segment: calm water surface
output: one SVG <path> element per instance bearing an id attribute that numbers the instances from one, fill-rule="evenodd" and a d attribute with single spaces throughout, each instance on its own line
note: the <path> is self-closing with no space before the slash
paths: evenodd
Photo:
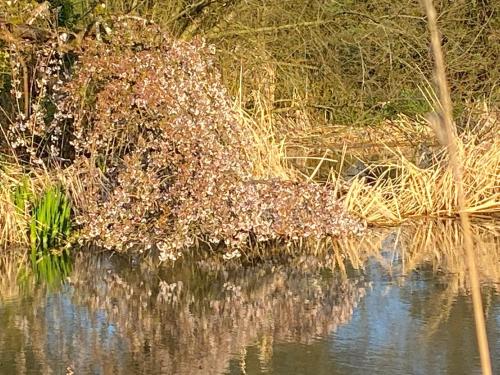
<path id="1" fill-rule="evenodd" d="M 398 256 L 396 252 L 383 251 L 381 257 L 369 257 L 363 272 L 347 269 L 347 278 L 328 267 L 333 257 L 303 256 L 291 260 L 271 261 L 240 268 L 207 261 L 180 261 L 171 269 L 155 269 L 115 256 L 106 255 L 78 257 L 70 281 L 61 287 L 47 291 L 37 290 L 0 302 L 0 374 L 339 374 L 480 374 L 470 297 L 465 294 L 460 275 L 444 272 L 433 263 L 424 261 L 410 271 L 402 272 L 412 258 Z M 484 285 L 483 294 L 490 347 L 495 373 L 500 373 L 500 297 L 498 284 Z M 393 234 L 380 245 L 396 248 Z"/>

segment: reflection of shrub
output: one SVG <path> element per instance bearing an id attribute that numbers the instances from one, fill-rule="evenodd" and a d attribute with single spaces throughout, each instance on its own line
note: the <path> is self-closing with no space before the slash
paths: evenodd
<path id="1" fill-rule="evenodd" d="M 213 62 L 214 54 L 210 47 L 198 40 L 191 43 L 175 41 L 155 27 L 131 20 L 116 23 L 112 40 L 105 44 L 87 40 L 73 77 L 62 90 L 65 98 L 56 104 L 60 111 L 50 127 L 55 129 L 64 127 L 56 122 L 72 117 L 72 141 L 77 157 L 76 166 L 90 165 L 91 176 L 102 176 L 95 185 L 86 184 L 88 200 L 81 218 L 86 227 L 85 236 L 106 247 L 120 249 L 159 244 L 164 256 L 201 240 L 238 246 L 246 243 L 250 235 L 258 241 L 266 241 L 277 238 L 294 239 L 299 237 L 335 235 L 358 229 L 358 223 L 344 215 L 341 207 L 327 188 L 306 184 L 297 184 L 274 181 L 264 184 L 253 181 L 253 159 L 250 135 L 239 121 Z"/>
<path id="2" fill-rule="evenodd" d="M 123 337 L 131 351 L 137 354 L 136 360 L 143 365 L 147 373 L 189 374 L 193 373 L 218 374 L 227 371 L 228 362 L 234 353 L 241 353 L 243 348 L 255 344 L 267 336 L 281 341 L 290 340 L 306 345 L 314 343 L 317 337 L 331 334 L 351 319 L 354 311 L 367 292 L 368 283 L 363 280 L 345 279 L 339 274 L 329 272 L 330 262 L 321 256 L 299 257 L 295 261 L 280 259 L 280 265 L 267 264 L 231 269 L 212 261 L 187 261 L 177 264 L 175 268 L 158 269 L 143 264 L 139 273 L 129 267 L 128 263 L 122 263 L 119 256 L 107 257 L 88 257 L 84 255 L 76 259 L 75 272 L 71 277 L 74 289 L 73 303 L 88 307 L 90 312 L 104 312 L 115 328 L 114 337 Z M 85 341 L 99 345 L 104 341 L 87 337 Z M 98 335 L 101 331 L 97 329 L 86 329 L 88 335 Z M 160 344 L 163 338 L 174 336 L 179 339 Z M 143 351 L 143 342 L 148 342 L 150 350 Z M 93 348 L 96 353 L 103 353 L 102 346 Z M 201 359 L 199 354 L 207 348 L 211 348 Z M 79 370 L 79 364 L 75 362 L 75 372 Z M 192 363 L 196 363 L 195 370 L 191 371 Z"/>

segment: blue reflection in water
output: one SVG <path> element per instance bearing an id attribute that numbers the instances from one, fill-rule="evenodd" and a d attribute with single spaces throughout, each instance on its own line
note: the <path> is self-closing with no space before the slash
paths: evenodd
<path id="1" fill-rule="evenodd" d="M 331 354 L 337 361 L 338 366 L 349 368 L 349 373 L 378 373 L 382 374 L 391 373 L 407 373 L 418 374 L 426 371 L 422 363 L 424 357 L 427 362 L 429 358 L 424 342 L 418 345 L 424 323 L 421 317 L 412 315 L 410 302 L 405 295 L 409 294 L 419 299 L 425 300 L 425 292 L 428 287 L 423 279 L 407 282 L 405 287 L 400 288 L 388 279 L 377 263 L 372 263 L 368 268 L 369 279 L 373 281 L 373 288 L 362 301 L 348 324 L 339 328 L 330 338 Z M 436 365 L 440 358 L 432 358 L 432 362 L 425 365 L 437 369 Z"/>
<path id="2" fill-rule="evenodd" d="M 260 364 L 258 345 L 247 347 L 246 374 L 294 374 L 298 375 L 345 374 L 443 374 L 462 375 L 481 374 L 476 346 L 473 314 L 470 297 L 454 293 L 447 293 L 448 282 L 424 272 L 414 272 L 404 280 L 389 277 L 378 263 L 372 262 L 367 268 L 367 278 L 373 282 L 372 288 L 356 308 L 350 321 L 325 337 L 319 337 L 311 345 L 303 345 L 293 342 L 274 342 L 272 359 L 264 365 Z M 500 297 L 492 291 L 487 318 L 488 334 L 495 373 L 500 373 Z M 228 374 L 243 374 L 240 363 L 234 358 L 229 365 Z"/>
<path id="3" fill-rule="evenodd" d="M 96 342 L 100 352 L 97 357 L 113 357 L 113 361 L 117 367 L 124 367 L 128 354 L 128 349 L 126 343 L 117 333 L 116 326 L 109 322 L 105 312 L 100 310 L 90 312 L 87 307 L 75 304 L 72 299 L 73 287 L 65 285 L 60 292 L 48 294 L 44 311 L 46 336 L 45 347 L 47 357 L 54 366 L 68 367 L 88 373 L 101 374 L 106 372 L 100 360 L 96 360 Z M 74 367 L 85 363 L 85 368 Z"/>

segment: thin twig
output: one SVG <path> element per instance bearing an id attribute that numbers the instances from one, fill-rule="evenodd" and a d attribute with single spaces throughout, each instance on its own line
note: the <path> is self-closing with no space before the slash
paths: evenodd
<path id="1" fill-rule="evenodd" d="M 207 6 L 211 4 L 213 0 L 201 0 L 197 2 L 197 3 L 186 6 L 182 11 L 177 14 L 176 14 L 166 21 L 166 24 L 169 25 L 170 23 L 174 22 L 188 14 L 194 10 L 202 8 Z"/>
<path id="2" fill-rule="evenodd" d="M 28 68 L 22 56 L 20 54 L 19 59 L 19 61 L 21 65 L 22 69 L 23 77 L 23 84 L 24 106 L 24 115 L 27 120 L 30 114 L 30 100 L 29 79 L 29 73 Z"/>
<path id="3" fill-rule="evenodd" d="M 315 27 L 324 25 L 329 24 L 335 22 L 335 20 L 321 20 L 319 21 L 312 21 L 276 26 L 264 27 L 248 29 L 230 31 L 219 33 L 210 34 L 210 33 L 205 36 L 207 39 L 222 38 L 220 37 L 238 36 L 248 34 L 253 34 L 279 31 L 302 27 Z"/>

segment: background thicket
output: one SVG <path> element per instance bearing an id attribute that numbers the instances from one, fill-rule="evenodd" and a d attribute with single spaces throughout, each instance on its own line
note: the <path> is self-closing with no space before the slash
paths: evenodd
<path id="1" fill-rule="evenodd" d="M 256 92 L 265 102 L 268 110 L 290 114 L 297 109 L 306 109 L 333 123 L 375 123 L 402 113 L 414 116 L 429 111 L 432 95 L 428 92 L 432 84 L 425 78 L 431 76 L 432 62 L 426 27 L 426 20 L 418 1 L 410 0 L 398 2 L 383 0 L 337 2 L 329 0 L 284 1 L 271 0 L 110 0 L 101 2 L 86 0 L 50 0 L 50 12 L 57 12 L 58 25 L 69 29 L 79 35 L 105 32 L 112 14 L 128 14 L 151 18 L 176 37 L 189 40 L 200 34 L 216 45 L 225 84 L 234 96 L 240 98 L 245 108 L 252 111 L 256 106 Z M 458 116 L 472 102 L 479 100 L 497 104 L 500 98 L 498 61 L 500 49 L 500 3 L 495 1 L 436 1 L 440 15 L 439 25 L 443 35 L 443 48 L 446 54 L 449 76 Z M 10 22 L 21 24 L 33 16 L 27 9 L 34 9 L 38 5 L 35 1 L 13 0 L 0 6 Z M 42 18 L 35 23 L 54 27 Z"/>

